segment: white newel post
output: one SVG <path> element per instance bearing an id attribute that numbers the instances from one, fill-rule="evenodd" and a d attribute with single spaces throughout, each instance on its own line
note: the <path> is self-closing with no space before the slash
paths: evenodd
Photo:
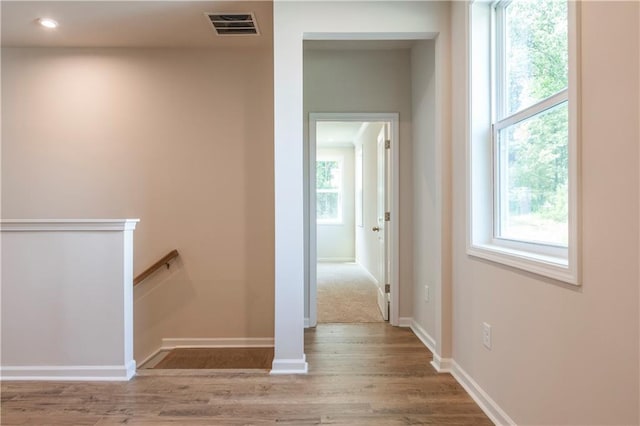
<path id="1" fill-rule="evenodd" d="M 0 372 L 2 380 L 129 380 L 135 373 L 136 366 L 133 357 L 133 235 L 138 219 L 88 219 L 80 220 L 0 220 L 1 240 L 1 345 Z"/>

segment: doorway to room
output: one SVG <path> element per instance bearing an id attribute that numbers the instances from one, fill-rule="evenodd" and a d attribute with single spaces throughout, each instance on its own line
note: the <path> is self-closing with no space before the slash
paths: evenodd
<path id="1" fill-rule="evenodd" d="M 310 275 L 309 297 L 310 327 L 320 323 L 363 323 L 389 321 L 394 292 L 393 247 L 394 235 L 391 217 L 393 201 L 393 136 L 397 128 L 397 114 L 311 114 L 309 134 L 309 199 Z"/>

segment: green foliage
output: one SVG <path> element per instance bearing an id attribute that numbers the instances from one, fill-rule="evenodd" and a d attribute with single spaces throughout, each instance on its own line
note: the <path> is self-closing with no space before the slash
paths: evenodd
<path id="1" fill-rule="evenodd" d="M 566 223 L 568 210 L 568 103 L 563 103 L 533 118 L 504 129 L 500 133 L 501 155 L 508 155 L 506 163 L 508 180 L 509 214 L 514 215 L 527 215 L 535 220 Z M 568 81 L 567 1 L 554 0 L 535 1 L 514 0 L 507 8 L 506 18 L 507 66 L 506 76 L 507 90 L 507 112 L 511 113 L 527 107 L 566 88 Z"/>
<path id="2" fill-rule="evenodd" d="M 317 189 L 333 189 L 339 186 L 336 180 L 337 176 L 336 176 L 339 171 L 339 165 L 338 161 L 316 161 L 316 185 Z"/>

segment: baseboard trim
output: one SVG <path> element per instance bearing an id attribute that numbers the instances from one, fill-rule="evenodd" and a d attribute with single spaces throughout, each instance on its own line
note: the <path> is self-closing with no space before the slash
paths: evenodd
<path id="1" fill-rule="evenodd" d="M 307 317 L 304 318 L 304 322 L 303 324 L 304 328 L 310 328 L 310 319 Z"/>
<path id="2" fill-rule="evenodd" d="M 135 375 L 136 369 L 136 362 L 133 360 L 126 365 L 86 366 L 4 366 L 0 367 L 0 380 L 5 381 L 25 381 L 29 380 L 36 381 L 128 381 Z"/>
<path id="3" fill-rule="evenodd" d="M 303 354 L 302 358 L 298 359 L 274 359 L 272 365 L 271 375 L 299 374 L 308 374 L 308 364 L 306 361 L 306 355 Z"/>
<path id="4" fill-rule="evenodd" d="M 436 353 L 436 344 L 435 339 L 429 335 L 429 333 L 423 328 L 413 319 L 411 319 L 410 328 L 426 347 L 431 351 L 435 359 Z"/>
<path id="5" fill-rule="evenodd" d="M 377 284 L 379 284 L 377 279 L 375 277 L 366 267 L 356 260 L 356 262 L 359 266 L 363 267 L 362 268 L 369 277 L 374 282 Z"/>
<path id="6" fill-rule="evenodd" d="M 318 257 L 317 262 L 328 263 L 351 263 L 355 262 L 355 258 L 343 257 L 336 257 L 334 258 L 319 258 Z"/>
<path id="7" fill-rule="evenodd" d="M 433 354 L 433 359 L 431 364 L 438 373 L 450 373 L 455 379 L 473 399 L 494 424 L 499 425 L 517 425 L 506 413 L 473 379 L 470 375 L 451 358 L 443 358 L 435 352 L 436 341 L 413 319 L 408 317 L 399 318 L 400 326 L 409 327 L 419 339 Z"/>
<path id="8" fill-rule="evenodd" d="M 231 348 L 254 347 L 274 347 L 274 338 L 163 338 L 160 347 L 153 351 L 141 361 L 138 365 L 142 366 L 152 359 L 161 352 L 179 348 Z"/>
<path id="9" fill-rule="evenodd" d="M 452 365 L 451 374 L 479 406 L 495 425 L 517 425 L 486 392 L 474 381 L 468 373 L 454 361 L 452 361 Z"/>
<path id="10" fill-rule="evenodd" d="M 138 366 L 142 367 L 148 362 L 160 353 L 163 349 L 164 348 L 160 347 L 155 350 L 149 355 L 142 360 L 142 361 L 138 363 Z"/>
<path id="11" fill-rule="evenodd" d="M 158 350 L 170 350 L 178 348 L 230 348 L 253 347 L 274 347 L 274 338 L 162 338 L 162 347 Z"/>
<path id="12" fill-rule="evenodd" d="M 431 364 L 438 373 L 452 373 L 453 363 L 454 362 L 452 358 L 443 358 L 434 352 L 433 357 Z"/>
<path id="13" fill-rule="evenodd" d="M 408 328 L 412 326 L 411 325 L 413 320 L 411 317 L 400 317 L 399 319 L 398 326 L 400 327 L 404 327 Z"/>

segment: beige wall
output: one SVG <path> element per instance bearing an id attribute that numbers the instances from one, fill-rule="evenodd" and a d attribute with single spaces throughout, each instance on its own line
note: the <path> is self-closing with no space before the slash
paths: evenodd
<path id="1" fill-rule="evenodd" d="M 467 256 L 465 252 L 466 204 L 464 128 L 453 125 L 453 325 L 453 358 L 516 423 L 524 425 L 638 424 L 638 363 L 639 323 L 638 310 L 639 132 L 639 4 L 635 2 L 582 2 L 582 97 L 581 146 L 582 287 L 576 288 Z M 454 5 L 453 22 L 453 101 L 454 123 L 465 123 L 464 2 Z M 483 320 L 491 324 L 493 348 L 489 351 L 482 346 L 481 327 Z"/>
<path id="2" fill-rule="evenodd" d="M 162 337 L 272 337 L 274 296 L 273 87 L 272 50 L 70 49 L 2 49 L 2 218 L 90 218 L 133 217 L 142 219 L 134 235 L 134 273 L 138 273 L 174 247 L 182 254 L 170 271 L 161 271 L 135 289 L 135 356 L 138 362 L 158 346 Z"/>
<path id="3" fill-rule="evenodd" d="M 413 160 L 413 251 L 414 261 L 413 268 L 412 319 L 431 337 L 436 336 L 436 315 L 435 310 L 436 292 L 440 291 L 442 278 L 441 269 L 441 251 L 438 226 L 439 212 L 438 190 L 437 186 L 438 178 L 436 136 L 436 97 L 435 40 L 422 40 L 414 43 L 411 52 Z M 429 300 L 427 303 L 425 286 L 429 286 Z"/>
<path id="4" fill-rule="evenodd" d="M 411 220 L 412 216 L 411 193 L 412 195 L 411 160 L 411 83 L 410 49 L 372 50 L 308 50 L 304 54 L 304 104 L 305 142 L 308 136 L 308 113 L 313 112 L 352 112 L 356 113 L 371 112 L 399 112 L 400 149 L 400 254 L 400 317 L 410 316 L 411 306 L 412 258 L 411 260 L 412 240 Z M 307 313 L 308 306 L 304 306 Z"/>

